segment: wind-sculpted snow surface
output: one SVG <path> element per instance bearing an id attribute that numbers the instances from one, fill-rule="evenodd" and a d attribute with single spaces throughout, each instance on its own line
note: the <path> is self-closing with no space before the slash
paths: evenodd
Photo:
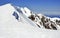
<path id="1" fill-rule="evenodd" d="M 40 14 L 35 14 L 30 11 L 29 13 L 25 11 L 29 9 L 25 7 L 25 8 L 22 9 L 22 8 L 18 10 L 13 6 L 11 4 L 6 4 L 6 5 L 0 6 L 0 38 L 59 38 L 60 37 L 60 30 L 51 30 L 47 28 L 47 29 L 41 29 L 41 28 L 45 28 L 45 26 L 43 26 L 43 20 L 45 24 L 46 21 L 45 21 L 47 18 L 46 16 Z M 54 20 L 54 18 L 49 18 L 49 20 L 50 20 L 48 23 L 50 23 L 50 21 L 52 21 L 55 23 L 59 26 L 59 20 L 58 21 Z M 38 25 L 38 22 L 42 22 L 40 25 Z M 41 19 L 42 18 L 42 16 L 44 16 L 45 19 Z M 22 13 L 19 12 L 24 11 L 24 13 L 22 12 Z M 53 29 L 52 27 L 51 29 Z M 50 19 L 53 19 L 53 20 Z M 27 14 L 29 14 L 27 15 Z M 18 17 L 18 16 L 20 16 Z M 31 18 L 31 17 L 33 17 Z M 32 18 L 34 18 L 32 19 Z M 37 27 L 37 26 L 39 26 Z M 38 28 L 38 27 L 40 27 Z M 19 10 L 20 10 L 20 11 Z M 41 15 L 41 16 L 40 15 Z M 36 16 L 36 17 L 35 17 Z M 39 17 L 39 18 L 38 18 Z M 29 19 L 30 18 L 30 19 Z M 30 19 L 31 19 L 31 20 Z M 40 19 L 41 19 L 41 20 Z M 56 21 L 56 22 L 55 22 Z M 40 26 L 41 25 L 41 26 Z"/>

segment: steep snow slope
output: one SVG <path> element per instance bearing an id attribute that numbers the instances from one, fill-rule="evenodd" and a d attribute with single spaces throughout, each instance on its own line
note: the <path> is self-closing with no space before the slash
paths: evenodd
<path id="1" fill-rule="evenodd" d="M 18 20 L 14 17 L 16 16 L 11 15 L 14 13 L 15 10 L 17 12 L 14 7 L 9 4 L 5 4 L 7 5 L 0 6 L 0 38 L 59 38 L 60 36 L 60 30 L 52 30 L 40 29 L 31 25 L 31 24 L 27 22 L 29 21 L 26 21 L 24 16 L 22 15 L 20 15 L 20 21 L 16 21 Z"/>
<path id="2" fill-rule="evenodd" d="M 32 15 L 30 13 L 30 11 L 25 12 L 27 11 L 25 10 L 21 7 L 21 10 L 20 7 L 14 7 L 17 11 L 15 12 L 19 13 L 19 17 L 20 16 L 19 18 L 22 17 L 26 19 L 23 20 L 25 20 L 33 26 L 37 27 L 37 26 L 33 21 L 28 18 L 28 15 Z M 25 6 L 25 8 L 26 8 L 26 7 Z M 22 11 L 22 9 L 23 9 L 23 10 Z M 28 9 L 27 8 L 27 10 L 28 10 Z M 20 20 L 21 19 L 19 19 L 19 20 Z"/>
<path id="3" fill-rule="evenodd" d="M 14 11 L 17 11 L 9 4 L 5 5 L 0 7 L 0 38 L 21 38 L 19 37 L 25 36 L 25 32 L 29 33 L 27 32 L 30 30 L 34 31 L 30 28 L 34 28 L 35 27 L 31 26 L 31 24 L 30 24 L 26 21 L 25 20 L 22 16 L 21 19 L 22 22 L 18 22 L 13 15 L 12 15 Z M 19 33 L 20 33 L 20 34 L 19 35 Z M 26 36 L 27 38 L 27 35 Z"/>

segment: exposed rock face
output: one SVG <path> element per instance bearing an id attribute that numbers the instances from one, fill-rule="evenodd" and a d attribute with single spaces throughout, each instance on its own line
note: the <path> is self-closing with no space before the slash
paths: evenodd
<path id="1" fill-rule="evenodd" d="M 43 28 L 48 29 L 57 30 L 59 25 L 60 28 L 60 20 L 56 19 L 58 20 L 55 20 L 55 22 L 50 20 L 53 20 L 51 19 L 46 17 L 46 16 L 39 14 L 41 15 L 35 14 L 33 15 L 32 13 L 28 18 L 35 22 L 39 28 Z"/>
<path id="2" fill-rule="evenodd" d="M 32 14 L 29 18 L 33 21 L 35 20 L 34 14 L 33 16 Z"/>
<path id="3" fill-rule="evenodd" d="M 60 20 L 56 20 L 56 24 L 60 26 Z"/>

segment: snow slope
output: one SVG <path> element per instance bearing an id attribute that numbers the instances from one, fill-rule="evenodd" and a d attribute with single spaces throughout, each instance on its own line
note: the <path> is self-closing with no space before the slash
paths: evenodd
<path id="1" fill-rule="evenodd" d="M 31 25 L 33 24 L 29 23 L 29 21 L 26 21 L 29 19 L 26 20 L 27 17 L 24 17 L 24 15 L 20 14 L 20 21 L 16 21 L 18 20 L 15 18 L 16 17 L 12 15 L 14 12 L 15 11 L 18 13 L 14 7 L 10 4 L 5 4 L 7 5 L 0 6 L 0 38 L 59 38 L 60 36 L 60 30 L 53 30 L 41 29 L 37 27 Z"/>

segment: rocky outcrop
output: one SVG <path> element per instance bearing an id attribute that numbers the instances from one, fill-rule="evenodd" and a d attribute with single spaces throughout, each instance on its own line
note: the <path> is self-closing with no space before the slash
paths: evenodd
<path id="1" fill-rule="evenodd" d="M 41 14 L 40 15 L 36 14 L 31 14 L 28 18 L 35 22 L 38 27 L 41 28 L 49 29 L 56 30 L 58 29 L 58 25 L 60 28 L 60 20 L 56 19 L 58 20 L 55 20 L 55 22 L 50 20 L 53 20 L 49 18 L 48 18 L 45 16 Z"/>

